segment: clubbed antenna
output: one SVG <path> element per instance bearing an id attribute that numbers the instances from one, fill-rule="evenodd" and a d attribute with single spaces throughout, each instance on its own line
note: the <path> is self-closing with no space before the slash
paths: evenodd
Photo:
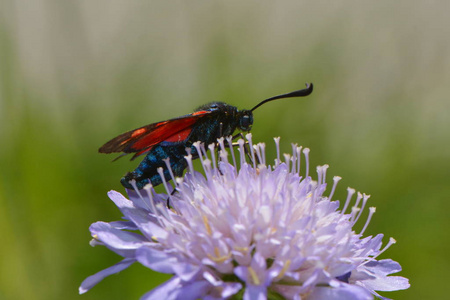
<path id="1" fill-rule="evenodd" d="M 311 83 L 306 83 L 306 88 L 288 93 L 272 97 L 265 100 L 264 100 L 251 109 L 251 111 L 253 111 L 260 106 L 270 101 L 284 98 L 301 97 L 307 96 L 311 94 L 313 90 L 313 84 Z"/>

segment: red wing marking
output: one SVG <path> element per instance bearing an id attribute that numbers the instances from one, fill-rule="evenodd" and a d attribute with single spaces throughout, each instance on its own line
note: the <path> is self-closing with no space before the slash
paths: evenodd
<path id="1" fill-rule="evenodd" d="M 212 112 L 210 111 L 197 111 L 193 113 L 190 115 L 195 116 L 207 114 Z"/>
<path id="2" fill-rule="evenodd" d="M 133 131 L 132 132 L 130 136 L 130 137 L 125 140 L 119 143 L 121 144 L 118 145 L 123 145 L 127 144 L 127 143 L 143 134 L 149 129 L 146 128 L 140 128 Z"/>
<path id="3" fill-rule="evenodd" d="M 178 133 L 184 132 L 185 138 L 189 135 L 192 126 L 197 121 L 197 117 L 191 117 L 193 118 L 179 119 L 173 120 L 163 125 L 146 134 L 133 143 L 130 149 L 137 150 L 142 150 L 140 149 L 151 147 L 159 143 L 164 141 L 168 141 L 175 138 L 176 141 Z M 182 139 L 178 141 L 185 140 Z"/>
<path id="4" fill-rule="evenodd" d="M 192 128 L 187 128 L 177 133 L 165 140 L 167 142 L 179 142 L 183 141 L 187 139 L 192 130 Z"/>
<path id="5" fill-rule="evenodd" d="M 147 130 L 145 128 L 141 128 L 136 130 L 132 133 L 131 138 L 133 138 L 142 134 L 146 132 Z"/>
<path id="6" fill-rule="evenodd" d="M 132 157 L 134 158 L 150 150 L 154 146 L 162 142 L 182 142 L 188 138 L 192 130 L 194 124 L 204 117 L 212 113 L 212 111 L 202 110 L 177 118 L 147 125 L 142 127 L 122 134 L 116 137 L 105 144 L 99 149 L 99 152 L 104 153 L 122 152 L 127 153 L 137 153 Z"/>

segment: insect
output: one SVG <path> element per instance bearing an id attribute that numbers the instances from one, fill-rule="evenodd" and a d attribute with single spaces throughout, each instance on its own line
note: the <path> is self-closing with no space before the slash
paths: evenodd
<path id="1" fill-rule="evenodd" d="M 200 141 L 207 145 L 212 143 L 216 143 L 218 138 L 232 135 L 236 129 L 245 132 L 250 131 L 253 123 L 253 111 L 264 104 L 277 99 L 308 96 L 313 90 L 313 84 L 306 83 L 307 88 L 265 99 L 250 110 L 239 110 L 235 107 L 222 102 L 214 102 L 201 106 L 192 113 L 172 119 L 147 125 L 124 133 L 110 140 L 99 149 L 99 153 L 109 153 L 124 152 L 118 158 L 127 154 L 134 153 L 132 160 L 145 153 L 147 155 L 133 172 L 128 172 L 120 181 L 125 188 L 133 189 L 133 185 L 129 181 L 134 180 L 139 190 L 149 183 L 156 186 L 162 183 L 162 179 L 157 170 L 162 167 L 165 180 L 171 180 L 170 172 L 167 168 L 164 159 L 169 158 L 170 166 L 174 175 L 180 178 L 187 166 L 185 158 L 187 148 L 189 148 L 193 158 L 198 158 L 198 151 L 193 145 L 196 141 Z"/>

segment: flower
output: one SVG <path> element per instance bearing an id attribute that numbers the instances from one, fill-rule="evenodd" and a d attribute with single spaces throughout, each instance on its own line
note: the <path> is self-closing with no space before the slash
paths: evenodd
<path id="1" fill-rule="evenodd" d="M 215 145 L 210 145 L 210 158 L 201 143 L 196 144 L 205 175 L 194 170 L 191 154 L 186 157 L 189 171 L 183 178 L 176 178 L 176 194 L 165 180 L 166 194 L 157 194 L 150 185 L 141 190 L 127 190 L 130 200 L 114 190 L 107 194 L 123 213 L 125 221 L 113 222 L 96 222 L 89 227 L 93 237 L 92 245 L 103 245 L 125 258 L 121 262 L 85 279 L 80 288 L 80 293 L 84 293 L 107 276 L 118 272 L 137 262 L 155 271 L 174 274 L 170 280 L 144 295 L 142 299 L 283 299 L 373 299 L 373 295 L 383 299 L 376 291 L 392 291 L 409 288 L 408 279 L 397 276 L 387 276 L 402 270 L 398 263 L 389 259 L 377 260 L 378 256 L 394 243 L 392 238 L 382 249 L 382 235 L 362 237 L 376 208 L 369 208 L 369 215 L 361 231 L 357 234 L 352 228 L 360 218 L 370 196 L 358 193 L 352 206 L 355 190 L 350 188 L 343 208 L 339 211 L 339 201 L 331 201 L 340 177 L 334 177 L 331 192 L 325 196 L 327 164 L 317 168 L 317 182 L 309 176 L 309 150 L 293 145 L 293 155 L 284 154 L 284 162 L 280 160 L 279 138 L 275 139 L 278 153 L 273 165 L 266 164 L 264 144 L 253 145 L 250 135 L 246 135 L 247 141 L 239 140 L 240 168 L 236 162 L 234 151 L 227 152 L 225 144 L 232 148 L 231 138 L 219 140 L 219 159 L 215 155 Z M 304 162 L 305 173 L 302 177 L 299 169 Z M 246 163 L 246 155 L 250 157 L 250 163 Z M 345 213 L 350 205 L 350 213 Z"/>

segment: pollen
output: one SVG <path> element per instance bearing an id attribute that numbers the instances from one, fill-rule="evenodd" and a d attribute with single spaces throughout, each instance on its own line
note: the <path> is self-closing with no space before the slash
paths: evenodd
<path id="1" fill-rule="evenodd" d="M 260 280 L 255 271 L 252 267 L 248 267 L 248 271 L 251 277 L 251 279 L 254 285 L 259 285 L 261 284 Z"/>
<path id="2" fill-rule="evenodd" d="M 146 131 L 146 129 L 144 128 L 140 128 L 142 129 L 138 129 L 133 132 L 131 136 L 132 138 L 137 136 L 140 135 Z"/>
<path id="3" fill-rule="evenodd" d="M 204 214 L 202 217 L 204 225 L 205 225 L 206 230 L 208 234 L 209 235 L 211 236 L 212 235 L 212 231 L 207 217 Z"/>
<path id="4" fill-rule="evenodd" d="M 242 253 L 247 253 L 249 249 L 248 247 L 234 247 L 235 250 Z"/>
<path id="5" fill-rule="evenodd" d="M 284 265 L 282 269 L 279 274 L 274 278 L 277 280 L 279 280 L 284 277 L 284 276 L 286 272 L 289 268 L 291 263 L 291 260 L 287 260 Z"/>
<path id="6" fill-rule="evenodd" d="M 226 255 L 221 256 L 218 247 L 215 247 L 214 250 L 214 255 L 216 256 L 213 256 L 209 254 L 207 254 L 208 258 L 209 258 L 215 262 L 220 263 L 222 263 L 231 258 L 231 254 L 230 253 Z"/>

